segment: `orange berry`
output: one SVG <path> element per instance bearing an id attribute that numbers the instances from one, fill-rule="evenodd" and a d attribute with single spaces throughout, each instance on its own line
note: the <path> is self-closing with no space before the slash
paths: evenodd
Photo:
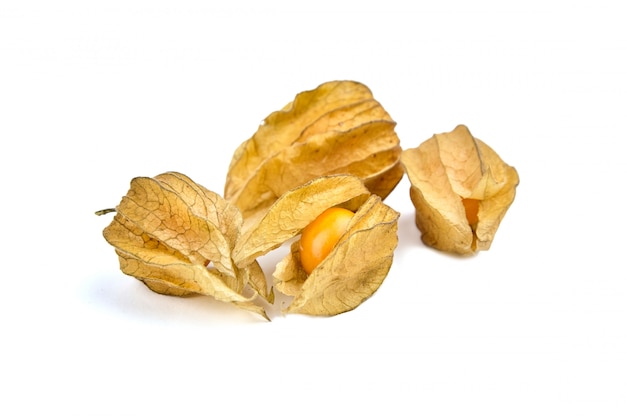
<path id="1" fill-rule="evenodd" d="M 473 199 L 461 199 L 465 209 L 466 217 L 470 226 L 475 227 L 478 222 L 478 218 L 479 200 Z"/>
<path id="2" fill-rule="evenodd" d="M 349 222 L 354 215 L 352 211 L 346 209 L 335 207 L 328 209 L 321 214 L 311 223 L 302 230 L 299 248 L 301 263 L 305 271 L 310 274 L 332 250 L 340 238 L 346 231 Z"/>

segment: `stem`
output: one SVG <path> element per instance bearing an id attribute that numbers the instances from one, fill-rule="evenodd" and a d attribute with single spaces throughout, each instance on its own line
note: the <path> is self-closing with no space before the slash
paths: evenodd
<path id="1" fill-rule="evenodd" d="M 96 211 L 95 214 L 99 216 L 114 212 L 116 212 L 116 209 L 114 208 L 107 208 L 109 209 L 104 209 Z"/>

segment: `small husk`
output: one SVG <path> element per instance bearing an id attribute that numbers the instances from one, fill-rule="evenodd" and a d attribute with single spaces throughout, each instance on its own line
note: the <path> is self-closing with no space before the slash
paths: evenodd
<path id="1" fill-rule="evenodd" d="M 265 309 L 254 301 L 259 297 L 271 299 L 264 274 L 256 260 L 241 268 L 237 267 L 230 256 L 240 233 L 242 218 L 238 209 L 215 193 L 197 184 L 183 174 L 170 172 L 151 178 L 141 177 L 132 179 L 130 189 L 117 207 L 114 219 L 103 231 L 105 239 L 117 250 L 121 271 L 140 280 L 152 290 L 161 294 L 181 296 L 193 294 L 202 294 L 256 313 L 268 319 Z"/>
<path id="2" fill-rule="evenodd" d="M 427 245 L 440 250 L 465 255 L 489 249 L 502 219 L 514 200 L 519 178 L 516 169 L 506 164 L 492 149 L 479 139 L 473 137 L 466 126 L 459 125 L 453 131 L 435 135 L 417 147 L 404 150 L 401 159 L 411 184 L 410 195 L 416 211 L 416 224 L 422 235 L 422 241 Z"/>
<path id="3" fill-rule="evenodd" d="M 398 243 L 397 228 L 398 213 L 382 202 L 380 197 L 369 192 L 358 178 L 351 176 L 339 175 L 318 178 L 284 194 L 237 244 L 234 253 L 237 265 L 243 267 L 251 261 L 295 237 L 322 212 L 331 207 L 339 206 L 355 211 L 347 230 L 326 258 L 308 276 L 300 264 L 297 241 L 292 243 L 290 252 L 277 266 L 273 276 L 275 289 L 294 298 L 285 312 L 322 316 L 330 316 L 349 311 L 357 307 L 377 290 L 386 277 L 391 266 L 394 251 Z"/>

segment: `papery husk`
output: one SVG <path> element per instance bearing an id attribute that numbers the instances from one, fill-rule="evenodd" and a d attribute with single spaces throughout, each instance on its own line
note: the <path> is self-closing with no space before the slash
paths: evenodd
<path id="1" fill-rule="evenodd" d="M 233 258 L 238 267 L 245 267 L 259 257 L 280 246 L 295 236 L 325 210 L 333 206 L 340 206 L 354 211 L 369 197 L 370 193 L 359 178 L 348 175 L 336 175 L 320 177 L 285 193 L 261 216 L 246 222 L 242 236 L 237 240 L 233 253 Z"/>
<path id="2" fill-rule="evenodd" d="M 161 294 L 180 296 L 199 294 L 211 296 L 220 301 L 230 303 L 268 318 L 263 308 L 255 303 L 257 297 L 270 298 L 264 273 L 256 261 L 251 262 L 244 268 L 237 267 L 231 257 L 233 248 L 240 235 L 240 230 L 243 220 L 238 209 L 215 193 L 197 184 L 183 174 L 170 172 L 152 178 L 140 177 L 132 180 L 130 189 L 116 208 L 116 214 L 111 224 L 104 229 L 104 237 L 115 248 L 118 255 L 122 272 L 140 280 L 152 290 Z"/>
<path id="3" fill-rule="evenodd" d="M 283 194 L 317 177 L 335 174 L 352 174 L 362 179 L 370 191 L 384 198 L 392 191 L 403 176 L 403 169 L 399 162 L 401 151 L 399 140 L 395 132 L 395 123 L 365 85 L 352 81 L 333 81 L 321 85 L 315 89 L 298 94 L 293 101 L 280 110 L 269 115 L 251 138 L 240 145 L 233 155 L 226 179 L 224 197 L 238 207 L 246 220 L 265 211 Z"/>
<path id="4" fill-rule="evenodd" d="M 309 275 L 302 269 L 297 241 L 292 243 L 290 252 L 277 266 L 273 275 L 275 287 L 283 293 L 294 297 L 285 312 L 321 316 L 331 316 L 343 313 L 354 309 L 375 293 L 386 277 L 392 264 L 394 250 L 398 244 L 397 229 L 398 212 L 385 205 L 377 195 L 370 195 L 367 201 L 359 207 L 351 221 L 346 232 L 325 259 Z"/>
<path id="5" fill-rule="evenodd" d="M 453 131 L 435 135 L 415 148 L 403 150 L 402 161 L 411 184 L 410 195 L 416 210 L 416 224 L 422 235 L 422 241 L 427 245 L 443 251 L 466 255 L 489 249 L 502 219 L 514 200 L 519 178 L 517 171 L 502 160 L 497 153 L 479 139 L 473 137 L 466 126 L 460 124 Z M 478 222 L 470 225 L 462 199 L 478 200 Z"/>

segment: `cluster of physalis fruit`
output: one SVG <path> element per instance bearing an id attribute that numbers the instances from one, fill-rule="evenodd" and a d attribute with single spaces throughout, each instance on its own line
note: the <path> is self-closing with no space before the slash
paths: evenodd
<path id="1" fill-rule="evenodd" d="M 180 296 L 201 293 L 269 318 L 266 308 L 273 304 L 276 290 L 289 300 L 282 312 L 330 317 L 356 308 L 379 288 L 389 271 L 398 242 L 397 232 L 399 213 L 383 202 L 406 173 L 411 183 L 410 196 L 415 208 L 416 224 L 426 245 L 447 252 L 469 254 L 488 249 L 502 218 L 513 201 L 519 179 L 516 171 L 462 125 L 447 133 L 437 134 L 415 148 L 403 150 L 395 130 L 395 123 L 365 85 L 351 81 L 333 81 L 301 93 L 284 108 L 269 115 L 251 138 L 243 142 L 235 151 L 228 170 L 223 196 L 207 189 L 180 173 L 168 172 L 152 178 L 142 177 L 132 179 L 129 191 L 113 211 L 114 219 L 104 230 L 104 237 L 116 250 L 122 272 L 136 278 L 157 293 Z M 256 259 L 288 243 L 291 250 L 277 265 L 268 279 Z"/>

